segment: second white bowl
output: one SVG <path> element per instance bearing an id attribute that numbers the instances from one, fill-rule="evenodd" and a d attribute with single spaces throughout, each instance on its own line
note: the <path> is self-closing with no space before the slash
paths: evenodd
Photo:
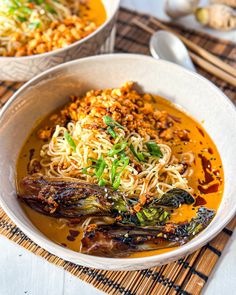
<path id="1" fill-rule="evenodd" d="M 84 57 L 93 55 L 98 54 L 102 46 L 106 40 L 110 37 L 115 37 L 111 35 L 111 34 L 115 24 L 117 12 L 118 12 L 120 0 L 102 0 L 104 6 L 106 10 L 107 16 L 107 20 L 98 29 L 88 36 L 79 41 L 75 42 L 67 47 L 48 52 L 46 53 L 29 56 L 17 57 L 0 57 L 0 80 L 5 81 L 26 81 L 34 77 L 40 73 L 59 64 L 72 60 Z"/>

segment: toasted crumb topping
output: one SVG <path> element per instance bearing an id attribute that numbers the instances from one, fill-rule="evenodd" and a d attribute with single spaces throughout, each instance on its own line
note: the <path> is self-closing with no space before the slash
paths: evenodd
<path id="1" fill-rule="evenodd" d="M 102 118 L 106 115 L 112 117 L 117 122 L 129 130 L 135 131 L 144 137 L 147 133 L 152 139 L 162 141 L 162 139 L 167 141 L 173 138 L 173 129 L 171 129 L 175 122 L 173 118 L 165 111 L 159 111 L 154 103 L 155 99 L 151 94 L 142 94 L 135 90 L 134 83 L 132 82 L 126 82 L 121 88 L 100 90 L 91 90 L 81 97 L 71 96 L 71 102 L 61 110 L 59 114 L 51 116 L 52 126 L 50 127 L 46 127 L 38 132 L 39 139 L 48 139 L 51 137 L 56 125 L 65 126 L 69 122 L 76 122 L 85 118 L 90 118 L 89 122 L 85 127 L 89 129 L 98 129 L 107 127 L 106 126 Z"/>

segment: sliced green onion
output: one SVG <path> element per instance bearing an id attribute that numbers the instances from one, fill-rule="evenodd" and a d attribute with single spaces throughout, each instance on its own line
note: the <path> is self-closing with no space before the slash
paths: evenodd
<path id="1" fill-rule="evenodd" d="M 107 131 L 113 138 L 116 138 L 117 136 L 115 131 L 114 130 L 115 127 L 122 129 L 124 129 L 124 127 L 114 120 L 109 116 L 104 116 L 103 119 L 104 123 L 108 126 Z"/>
<path id="2" fill-rule="evenodd" d="M 127 144 L 128 143 L 124 141 L 119 143 L 118 143 L 114 145 L 112 149 L 108 152 L 108 156 L 112 156 L 111 157 L 123 151 L 124 151 L 125 147 L 126 149 Z"/>
<path id="3" fill-rule="evenodd" d="M 29 0 L 29 2 L 34 3 L 38 5 L 40 5 L 44 3 L 46 1 L 44 0 Z"/>
<path id="4" fill-rule="evenodd" d="M 101 157 L 97 160 L 95 173 L 96 177 L 100 179 L 107 165 L 102 156 L 99 156 Z"/>
<path id="5" fill-rule="evenodd" d="M 100 179 L 98 183 L 99 186 L 105 186 L 106 185 L 106 181 L 104 179 Z"/>
<path id="6" fill-rule="evenodd" d="M 15 15 L 15 13 L 17 9 L 17 8 L 11 6 L 10 8 L 9 6 L 8 13 L 11 15 Z"/>
<path id="7" fill-rule="evenodd" d="M 68 132 L 69 131 L 64 131 L 64 136 L 68 143 L 70 145 L 74 152 L 76 151 L 76 145 L 74 141 Z"/>
<path id="8" fill-rule="evenodd" d="M 150 155 L 155 156 L 161 158 L 163 157 L 163 153 L 161 151 L 159 146 L 154 142 L 147 142 L 145 143 L 150 154 Z"/>
<path id="9" fill-rule="evenodd" d="M 114 190 L 117 190 L 120 185 L 120 181 L 121 175 L 120 173 L 118 176 L 117 174 L 115 181 L 114 180 L 112 187 L 113 185 Z"/>
<path id="10" fill-rule="evenodd" d="M 47 3 L 45 3 L 45 9 L 49 12 L 53 14 L 56 14 L 56 12 L 53 8 L 52 6 Z"/>
<path id="11" fill-rule="evenodd" d="M 86 167 L 85 166 L 82 170 L 82 173 L 90 176 L 94 176 L 96 174 L 92 173 L 89 173 L 87 170 L 90 168 L 95 168 L 95 166 L 91 166 L 93 165 Z"/>
<path id="12" fill-rule="evenodd" d="M 112 118 L 109 116 L 104 116 L 103 119 L 104 123 L 112 128 L 117 127 L 121 129 L 124 129 L 124 127 L 117 122 Z"/>
<path id="13" fill-rule="evenodd" d="M 26 17 L 18 16 L 17 15 L 17 20 L 21 22 L 23 22 L 27 21 L 27 18 Z"/>
<path id="14" fill-rule="evenodd" d="M 40 27 L 41 24 L 40 21 L 35 21 L 33 22 L 28 25 L 29 29 L 33 30 Z"/>
<path id="15" fill-rule="evenodd" d="M 16 0 L 12 0 L 13 5 L 16 5 L 14 6 L 19 8 L 21 5 L 20 1 Z"/>
<path id="16" fill-rule="evenodd" d="M 119 154 L 122 160 L 123 159 L 126 157 L 127 157 L 127 156 L 124 150 L 123 149 L 120 153 L 119 151 Z"/>
<path id="17" fill-rule="evenodd" d="M 32 14 L 33 10 L 25 6 L 23 6 L 22 8 L 21 6 L 21 11 L 24 13 L 29 15 Z"/>
<path id="18" fill-rule="evenodd" d="M 129 146 L 131 151 L 136 158 L 140 161 L 145 161 L 145 157 L 144 153 L 140 152 L 136 152 L 134 148 L 133 144 L 132 144 Z"/>
<path id="19" fill-rule="evenodd" d="M 113 128 L 109 126 L 107 129 L 107 132 L 114 138 L 118 137 L 117 136 L 116 133 L 113 129 Z"/>
<path id="20" fill-rule="evenodd" d="M 116 174 L 116 170 L 119 165 L 119 159 L 115 159 L 112 164 L 111 171 L 111 182 L 113 183 L 115 179 Z"/>
<path id="21" fill-rule="evenodd" d="M 107 183 L 106 182 L 102 177 L 104 171 L 107 166 L 107 165 L 102 156 L 99 156 L 101 157 L 97 160 L 92 158 L 89 158 L 89 160 L 96 164 L 93 164 L 91 165 L 82 169 L 82 173 L 88 175 L 92 176 L 96 176 L 98 179 L 98 184 L 99 186 L 103 186 Z M 87 170 L 90 168 L 94 168 L 95 170 L 95 172 L 93 173 L 89 173 Z"/>
<path id="22" fill-rule="evenodd" d="M 116 190 L 117 190 L 120 184 L 120 182 L 121 176 L 123 172 L 129 163 L 129 158 L 127 157 L 123 157 L 125 158 L 121 158 L 121 160 L 116 159 L 116 160 L 113 161 L 111 175 L 112 183 L 112 187 Z M 118 169 L 121 164 L 121 168 L 118 172 L 117 169 Z"/>

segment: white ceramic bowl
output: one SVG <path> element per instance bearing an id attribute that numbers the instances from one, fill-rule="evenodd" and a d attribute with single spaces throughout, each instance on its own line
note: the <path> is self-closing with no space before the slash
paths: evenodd
<path id="1" fill-rule="evenodd" d="M 45 53 L 30 56 L 16 57 L 0 57 L 0 80 L 7 81 L 26 81 L 34 77 L 40 73 L 59 64 L 72 60 L 84 57 L 93 55 L 98 54 L 102 46 L 107 39 L 111 34 L 113 28 L 115 24 L 117 12 L 118 12 L 120 0 L 102 0 L 104 6 L 106 10 L 107 16 L 107 20 L 94 32 L 85 38 L 70 45 L 64 48 L 59 49 Z"/>
<path id="2" fill-rule="evenodd" d="M 131 270 L 147 268 L 170 262 L 190 253 L 202 246 L 215 236 L 229 221 L 234 215 L 236 211 L 236 159 L 235 155 L 236 145 L 236 111 L 234 106 L 224 94 L 210 82 L 198 75 L 171 63 L 140 55 L 116 54 L 91 57 L 74 61 L 55 67 L 40 75 L 24 85 L 10 100 L 3 109 L 0 116 L 0 204 L 9 216 L 20 229 L 35 242 L 50 252 L 69 261 L 86 266 L 112 270 Z M 217 146 L 222 158 L 225 175 L 225 190 L 223 200 L 215 218 L 208 228 L 198 235 L 195 239 L 173 251 L 151 257 L 120 259 L 95 257 L 77 253 L 53 243 L 34 227 L 22 210 L 16 197 L 15 178 L 15 170 L 18 153 L 36 120 L 52 111 L 66 102 L 65 98 L 72 94 L 80 94 L 90 89 L 98 89 L 110 87 L 118 87 L 127 80 L 137 81 L 144 91 L 160 95 L 167 98 L 181 106 L 199 121 L 204 120 L 204 127 L 211 136 Z"/>

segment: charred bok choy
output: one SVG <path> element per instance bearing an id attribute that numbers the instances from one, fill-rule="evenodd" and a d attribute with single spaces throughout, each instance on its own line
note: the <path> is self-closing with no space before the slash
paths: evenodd
<path id="1" fill-rule="evenodd" d="M 41 213 L 54 217 L 73 219 L 74 218 L 84 218 L 93 216 L 104 221 L 104 217 L 109 217 L 109 224 L 103 222 L 96 226 L 92 230 L 88 227 L 85 231 L 82 241 L 82 251 L 89 254 L 110 256 L 114 257 L 127 255 L 133 252 L 151 250 L 181 245 L 187 242 L 208 225 L 214 216 L 214 211 L 203 208 L 198 209 L 197 216 L 190 221 L 178 224 L 173 223 L 169 221 L 171 215 L 174 209 L 178 209 L 183 204 L 189 205 L 194 203 L 194 198 L 186 191 L 181 189 L 175 188 L 168 191 L 159 198 L 151 198 L 137 211 L 133 209 L 137 201 L 109 188 L 82 182 L 73 179 L 47 178 L 32 176 L 28 176 L 22 180 L 22 194 L 18 195 L 20 199 L 33 209 Z"/>
<path id="2" fill-rule="evenodd" d="M 87 254 L 100 256 L 115 257 L 122 257 L 127 256 L 134 252 L 156 250 L 163 248 L 174 247 L 182 245 L 190 240 L 201 231 L 208 226 L 215 214 L 214 211 L 203 207 L 198 209 L 197 216 L 190 221 L 181 224 L 167 223 L 164 225 L 158 225 L 154 227 L 135 227 L 115 225 L 101 225 L 92 230 L 86 231 L 83 239 L 82 240 L 82 252 Z"/>
<path id="3" fill-rule="evenodd" d="M 180 189 L 173 189 L 167 192 L 158 200 L 155 199 L 146 203 L 138 213 L 133 210 L 134 201 L 127 199 L 122 194 L 105 187 L 100 187 L 94 184 L 84 183 L 76 180 L 53 178 L 46 178 L 30 176 L 24 178 L 21 183 L 24 193 L 18 196 L 35 210 L 50 216 L 70 218 L 93 215 L 100 216 L 109 216 L 115 218 L 120 215 L 120 223 L 124 224 L 146 226 L 154 225 L 163 223 L 167 221 L 170 215 L 172 209 L 180 207 L 183 204 L 193 204 L 194 198 L 187 192 Z"/>

